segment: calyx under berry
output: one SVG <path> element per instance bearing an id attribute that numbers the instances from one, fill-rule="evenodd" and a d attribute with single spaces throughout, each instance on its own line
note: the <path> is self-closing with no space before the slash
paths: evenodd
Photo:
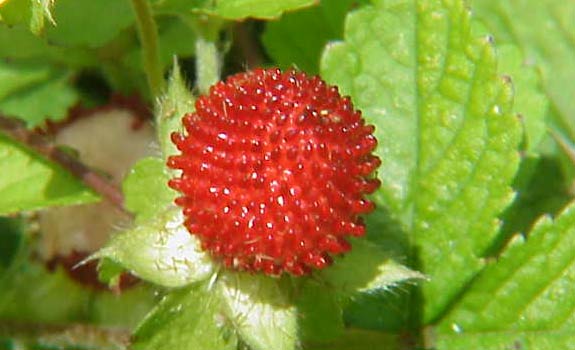
<path id="1" fill-rule="evenodd" d="M 373 135 L 374 127 L 366 124 L 348 97 L 342 97 L 336 87 L 328 85 L 318 77 L 291 70 L 283 73 L 278 69 L 257 69 L 249 72 L 237 74 L 213 86 L 207 95 L 197 98 L 196 111 L 182 117 L 186 133 L 174 133 L 171 138 L 181 153 L 168 159 L 169 167 L 182 170 L 180 175 L 169 182 L 170 186 L 182 194 L 175 202 L 183 208 L 187 230 L 199 238 L 203 248 L 224 265 L 235 269 L 275 275 L 285 272 L 295 275 L 301 275 L 330 265 L 333 256 L 352 249 L 345 237 L 365 235 L 365 228 L 361 215 L 373 211 L 374 204 L 364 197 L 380 187 L 380 182 L 371 175 L 381 162 L 372 152 L 378 143 Z"/>

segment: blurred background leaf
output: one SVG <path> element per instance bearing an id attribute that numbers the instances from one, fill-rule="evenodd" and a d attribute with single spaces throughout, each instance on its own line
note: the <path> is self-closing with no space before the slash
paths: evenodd
<path id="1" fill-rule="evenodd" d="M 368 1 L 364 0 L 324 0 L 317 6 L 292 13 L 285 14 L 277 20 L 267 22 L 261 40 L 267 52 L 278 66 L 283 69 L 296 68 L 311 74 L 318 74 L 320 57 L 322 50 L 329 41 L 343 38 L 343 28 L 346 15 L 349 11 L 357 8 Z"/>

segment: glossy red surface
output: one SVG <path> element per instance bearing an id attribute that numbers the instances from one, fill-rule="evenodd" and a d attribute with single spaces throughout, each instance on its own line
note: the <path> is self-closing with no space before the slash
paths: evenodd
<path id="1" fill-rule="evenodd" d="M 168 158 L 169 167 L 182 170 L 181 176 L 171 180 L 169 185 L 182 194 L 175 202 L 183 208 L 188 230 L 199 237 L 204 248 L 227 267 L 275 275 L 285 272 L 295 275 L 302 275 L 330 265 L 332 255 L 344 253 L 351 248 L 345 237 L 365 235 L 365 227 L 360 216 L 372 211 L 375 205 L 364 197 L 378 188 L 381 183 L 371 175 L 380 164 L 380 160 L 372 154 L 377 142 L 373 135 L 374 127 L 366 124 L 348 97 L 341 97 L 336 87 L 328 85 L 318 77 L 310 77 L 295 71 L 281 72 L 277 69 L 260 69 L 235 75 L 213 86 L 208 94 L 196 100 L 196 112 L 183 117 L 185 133 L 171 135 L 181 154 Z"/>

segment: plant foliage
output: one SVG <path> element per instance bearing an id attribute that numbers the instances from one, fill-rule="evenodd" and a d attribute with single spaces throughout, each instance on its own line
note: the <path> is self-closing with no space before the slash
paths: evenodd
<path id="1" fill-rule="evenodd" d="M 574 247 L 575 223 L 572 187 L 575 165 L 575 4 L 559 0 L 285 0 L 221 0 L 0 0 L 0 219 L 0 349 L 76 348 L 144 349 L 310 349 L 575 349 Z M 260 276 L 228 271 L 213 263 L 196 238 L 183 228 L 181 214 L 173 203 L 176 193 L 166 185 L 173 173 L 164 164 L 175 151 L 170 133 L 180 130 L 180 117 L 193 111 L 196 97 L 210 82 L 242 69 L 255 60 L 263 65 L 300 69 L 320 76 L 350 97 L 368 123 L 375 125 L 382 165 L 377 174 L 383 185 L 373 196 L 378 209 L 367 218 L 368 236 L 353 242 L 353 250 L 325 270 L 305 278 Z M 118 221 L 104 243 L 73 263 L 76 268 L 100 261 L 99 278 L 119 291 L 125 286 L 126 271 L 141 280 L 117 296 L 104 288 L 89 288 L 82 284 L 62 256 L 46 256 L 46 246 L 71 256 L 78 252 L 47 233 L 41 217 L 62 206 L 107 205 L 102 191 L 66 170 L 48 154 L 56 150 L 78 160 L 76 150 L 37 142 L 39 133 L 48 139 L 87 114 L 120 109 L 132 111 L 134 129 L 153 124 L 156 139 L 149 141 L 149 156 L 126 166 L 118 205 L 131 214 Z M 106 181 L 112 176 L 99 169 L 89 168 L 89 175 Z M 151 86 L 155 69 L 166 86 Z M 76 232 L 62 238 L 66 243 L 86 237 Z M 111 165 L 118 162 L 113 154 L 106 155 Z"/>

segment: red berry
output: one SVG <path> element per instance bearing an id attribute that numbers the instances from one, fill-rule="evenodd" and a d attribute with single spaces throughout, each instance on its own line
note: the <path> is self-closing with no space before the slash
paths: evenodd
<path id="1" fill-rule="evenodd" d="M 363 196 L 376 190 L 381 183 L 370 174 L 380 165 L 380 160 L 372 154 L 377 142 L 373 135 L 374 127 L 366 124 L 348 97 L 341 97 L 336 87 L 328 85 L 318 77 L 309 77 L 300 72 L 290 71 L 283 73 L 278 69 L 259 69 L 237 74 L 213 86 L 207 96 L 201 96 L 196 102 L 196 111 L 183 117 L 186 134 L 174 133 L 171 138 L 182 154 L 169 157 L 168 166 L 183 171 L 168 184 L 183 195 L 175 201 L 184 210 L 186 228 L 199 238 L 204 249 L 227 267 L 276 275 L 287 272 L 297 276 L 329 266 L 332 255 L 344 253 L 351 248 L 345 236 L 363 236 L 366 230 L 360 215 L 373 211 L 375 205 Z"/>

